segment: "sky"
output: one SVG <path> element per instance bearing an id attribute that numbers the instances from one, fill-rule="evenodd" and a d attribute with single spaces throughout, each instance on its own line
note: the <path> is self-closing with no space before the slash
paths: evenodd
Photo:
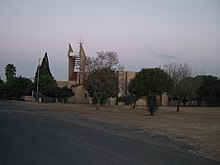
<path id="1" fill-rule="evenodd" d="M 118 53 L 121 64 L 125 66 L 125 70 L 130 71 L 139 71 L 143 68 L 158 67 L 171 62 L 186 63 L 191 66 L 195 74 L 209 74 L 220 77 L 220 0 L 0 0 L 0 78 L 5 79 L 4 67 L 8 64 L 15 64 L 17 76 L 21 75 L 28 78 L 33 78 L 35 74 L 39 58 L 43 58 L 46 51 L 49 57 L 50 69 L 56 80 L 67 80 L 67 57 L 68 45 L 70 42 L 72 46 L 77 52 L 79 45 L 79 41 L 82 41 L 87 56 L 96 56 L 96 52 L 101 51 L 114 51 Z"/>

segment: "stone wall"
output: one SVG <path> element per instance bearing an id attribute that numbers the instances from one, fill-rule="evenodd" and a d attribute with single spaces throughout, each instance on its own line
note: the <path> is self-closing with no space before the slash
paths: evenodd
<path id="1" fill-rule="evenodd" d="M 128 94 L 128 87 L 130 80 L 134 78 L 136 74 L 136 72 L 130 71 L 120 71 L 118 72 L 119 86 L 119 92 L 118 96 L 120 97 L 125 96 Z"/>

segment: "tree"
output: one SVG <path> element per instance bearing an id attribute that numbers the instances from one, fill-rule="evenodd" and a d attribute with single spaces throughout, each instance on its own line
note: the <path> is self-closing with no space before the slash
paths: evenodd
<path id="1" fill-rule="evenodd" d="M 164 69 L 167 74 L 173 79 L 174 86 L 178 84 L 181 80 L 187 77 L 190 77 L 192 75 L 192 71 L 191 67 L 187 64 L 185 63 L 183 64 L 175 62 L 171 62 L 169 63 L 164 65 Z"/>
<path id="2" fill-rule="evenodd" d="M 220 104 L 220 79 L 218 79 L 216 83 L 215 90 L 215 96 L 217 99 L 218 106 L 217 104 L 218 107 Z"/>
<path id="3" fill-rule="evenodd" d="M 181 100 L 184 99 L 185 96 L 183 95 L 181 87 L 183 85 L 179 84 L 183 79 L 184 79 L 191 76 L 192 75 L 192 71 L 191 67 L 187 64 L 185 63 L 183 64 L 175 62 L 170 62 L 172 63 L 165 64 L 164 67 L 165 72 L 173 79 L 173 87 L 169 94 L 172 95 L 172 98 L 176 98 L 178 102 L 177 109 L 176 111 L 178 112 L 179 110 Z"/>
<path id="4" fill-rule="evenodd" d="M 16 76 L 16 67 L 12 64 L 7 64 L 5 68 L 5 72 L 6 80 L 7 81 L 12 78 Z"/>
<path id="5" fill-rule="evenodd" d="M 113 97 L 117 97 L 119 91 L 118 86 L 118 78 L 116 72 L 108 68 L 104 68 L 102 69 L 96 70 L 88 75 L 88 76 L 85 82 L 85 86 L 88 91 L 90 97 L 92 97 L 92 99 L 93 103 L 97 105 L 97 109 L 96 107 L 97 111 L 101 105 L 102 106 L 108 98 Z"/>
<path id="6" fill-rule="evenodd" d="M 18 77 L 13 77 L 9 79 L 6 83 L 5 89 L 6 88 L 7 99 L 13 99 L 20 100 L 21 98 L 21 96 L 26 95 L 31 95 L 32 90 L 31 89 L 32 85 L 32 81 L 30 79 L 20 76 Z"/>
<path id="7" fill-rule="evenodd" d="M 102 51 L 97 53 L 98 56 L 96 58 L 90 57 L 87 58 L 86 65 L 86 77 L 84 85 L 93 101 L 96 105 L 96 109 L 98 110 L 99 108 L 108 98 L 113 97 L 117 97 L 119 91 L 118 86 L 118 76 L 116 71 L 122 68 L 120 64 L 119 65 L 119 60 L 118 56 L 116 52 L 104 52 Z"/>
<path id="8" fill-rule="evenodd" d="M 49 66 L 49 62 L 48 57 L 46 52 L 45 55 L 40 66 L 37 67 L 37 70 L 35 74 L 35 79 L 34 83 L 35 89 L 36 90 L 37 86 L 38 72 L 38 68 L 39 70 L 39 93 L 41 93 L 47 96 L 55 97 L 54 96 L 56 95 L 57 83 L 53 76 L 52 75 Z"/>
<path id="9" fill-rule="evenodd" d="M 191 77 L 187 77 L 183 79 L 176 85 L 176 86 L 175 90 L 172 90 L 173 93 L 172 93 L 174 97 L 178 100 L 177 113 L 179 110 L 181 100 L 183 104 L 185 107 L 185 105 L 187 101 L 195 99 L 197 97 L 197 93 L 198 85 L 199 85 L 197 80 L 194 80 L 196 79 Z"/>
<path id="10" fill-rule="evenodd" d="M 0 76 L 0 100 L 2 98 L 5 93 L 5 83 L 1 78 Z"/>
<path id="11" fill-rule="evenodd" d="M 140 83 L 138 78 L 136 77 L 132 79 L 131 80 L 129 84 L 128 89 L 130 95 L 132 99 L 133 104 L 133 108 L 135 108 L 137 100 L 142 97 L 142 93 L 141 89 L 139 85 Z"/>
<path id="12" fill-rule="evenodd" d="M 199 87 L 198 92 L 197 90 L 198 96 L 198 100 L 203 101 L 209 106 L 219 106 L 220 104 L 220 80 L 216 77 L 209 75 L 201 75 L 203 76 L 198 76 L 195 78 L 200 79 L 201 79 L 201 85 Z"/>
<path id="13" fill-rule="evenodd" d="M 47 52 L 46 52 L 41 64 L 40 69 L 40 73 L 44 75 L 47 75 L 52 77 L 52 76 L 49 66 L 49 62 L 47 54 Z"/>
<path id="14" fill-rule="evenodd" d="M 134 101 L 131 95 L 129 94 L 126 96 L 124 96 L 118 97 L 117 101 L 119 102 L 123 102 L 125 105 L 129 105 L 133 104 L 133 107 L 134 109 L 135 107 L 136 106 L 132 103 L 134 103 Z"/>
<path id="15" fill-rule="evenodd" d="M 56 93 L 57 98 L 61 99 L 64 104 L 71 96 L 74 96 L 74 94 L 72 90 L 73 89 L 71 89 L 66 86 L 61 88 L 59 86 L 57 89 L 57 95 Z"/>
<path id="16" fill-rule="evenodd" d="M 157 110 L 158 106 L 157 100 L 157 96 L 169 91 L 171 88 L 173 84 L 173 82 L 170 76 L 161 69 L 157 68 L 150 68 L 148 69 L 143 69 L 139 72 L 136 74 L 135 79 L 137 79 L 136 81 L 138 82 L 139 90 L 140 91 L 142 96 L 146 98 L 148 103 L 148 110 L 150 113 L 150 115 L 154 115 L 154 112 Z"/>
<path id="17" fill-rule="evenodd" d="M 191 78 L 193 77 L 188 77 L 181 80 L 177 85 L 178 86 L 175 91 L 177 93 L 172 93 L 175 95 L 180 97 L 178 98 L 182 98 L 181 100 L 183 104 L 184 106 L 185 104 L 185 102 L 191 100 L 196 100 L 198 106 L 201 106 L 202 102 L 205 102 L 206 105 L 211 106 L 218 106 L 220 102 L 219 96 L 220 90 L 219 86 L 219 82 L 218 78 L 210 75 L 202 75 Z"/>

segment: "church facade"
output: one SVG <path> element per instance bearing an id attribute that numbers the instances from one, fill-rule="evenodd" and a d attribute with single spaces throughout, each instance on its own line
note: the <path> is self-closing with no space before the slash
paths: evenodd
<path id="1" fill-rule="evenodd" d="M 68 101 L 72 103 L 76 103 L 89 104 L 91 99 L 89 97 L 87 90 L 83 88 L 85 73 L 85 68 L 86 56 L 82 43 L 79 43 L 79 51 L 74 51 L 71 45 L 72 44 L 69 44 L 68 53 L 67 52 L 68 60 L 68 81 L 59 81 L 57 82 L 59 87 L 63 87 L 66 86 L 72 89 L 74 93 L 75 93 L 73 97 L 71 97 Z"/>
<path id="2" fill-rule="evenodd" d="M 85 76 L 86 55 L 83 47 L 82 43 L 79 43 L 79 49 L 78 51 L 74 51 L 71 45 L 72 44 L 69 44 L 67 56 L 68 56 L 68 81 L 59 81 L 57 82 L 59 87 L 63 87 L 66 86 L 72 89 L 75 94 L 75 95 L 68 100 L 68 102 L 74 103 L 87 104 L 91 104 L 92 102 L 87 90 L 83 87 Z M 120 97 L 129 95 L 128 94 L 128 87 L 130 80 L 134 78 L 136 74 L 136 72 L 132 71 L 120 71 L 118 72 L 119 84 L 119 92 L 118 96 Z M 160 105 L 164 106 L 168 104 L 168 98 L 166 94 L 163 95 L 157 98 L 160 100 Z M 147 103 L 145 99 L 141 99 L 137 101 L 137 105 L 146 105 Z M 113 105 L 117 104 L 116 103 L 116 99 L 112 98 L 108 100 L 108 104 Z"/>

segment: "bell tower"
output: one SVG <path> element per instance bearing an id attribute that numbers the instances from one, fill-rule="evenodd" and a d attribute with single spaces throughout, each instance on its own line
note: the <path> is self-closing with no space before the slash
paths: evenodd
<path id="1" fill-rule="evenodd" d="M 86 61 L 86 57 L 84 49 L 81 42 L 79 44 L 79 50 L 80 64 L 79 73 L 80 71 L 79 78 L 79 83 L 82 84 L 84 83 L 85 69 Z"/>
<path id="2" fill-rule="evenodd" d="M 79 52 L 73 50 L 71 46 L 71 44 L 69 44 L 68 53 L 68 81 L 76 81 L 78 85 L 82 85 L 84 82 L 85 67 L 86 59 L 86 55 L 83 47 L 81 41 L 79 44 Z"/>
<path id="3" fill-rule="evenodd" d="M 70 43 L 69 42 L 68 55 L 68 81 L 71 81 L 72 80 L 73 72 L 74 74 L 75 61 L 73 55 L 73 50 Z"/>

